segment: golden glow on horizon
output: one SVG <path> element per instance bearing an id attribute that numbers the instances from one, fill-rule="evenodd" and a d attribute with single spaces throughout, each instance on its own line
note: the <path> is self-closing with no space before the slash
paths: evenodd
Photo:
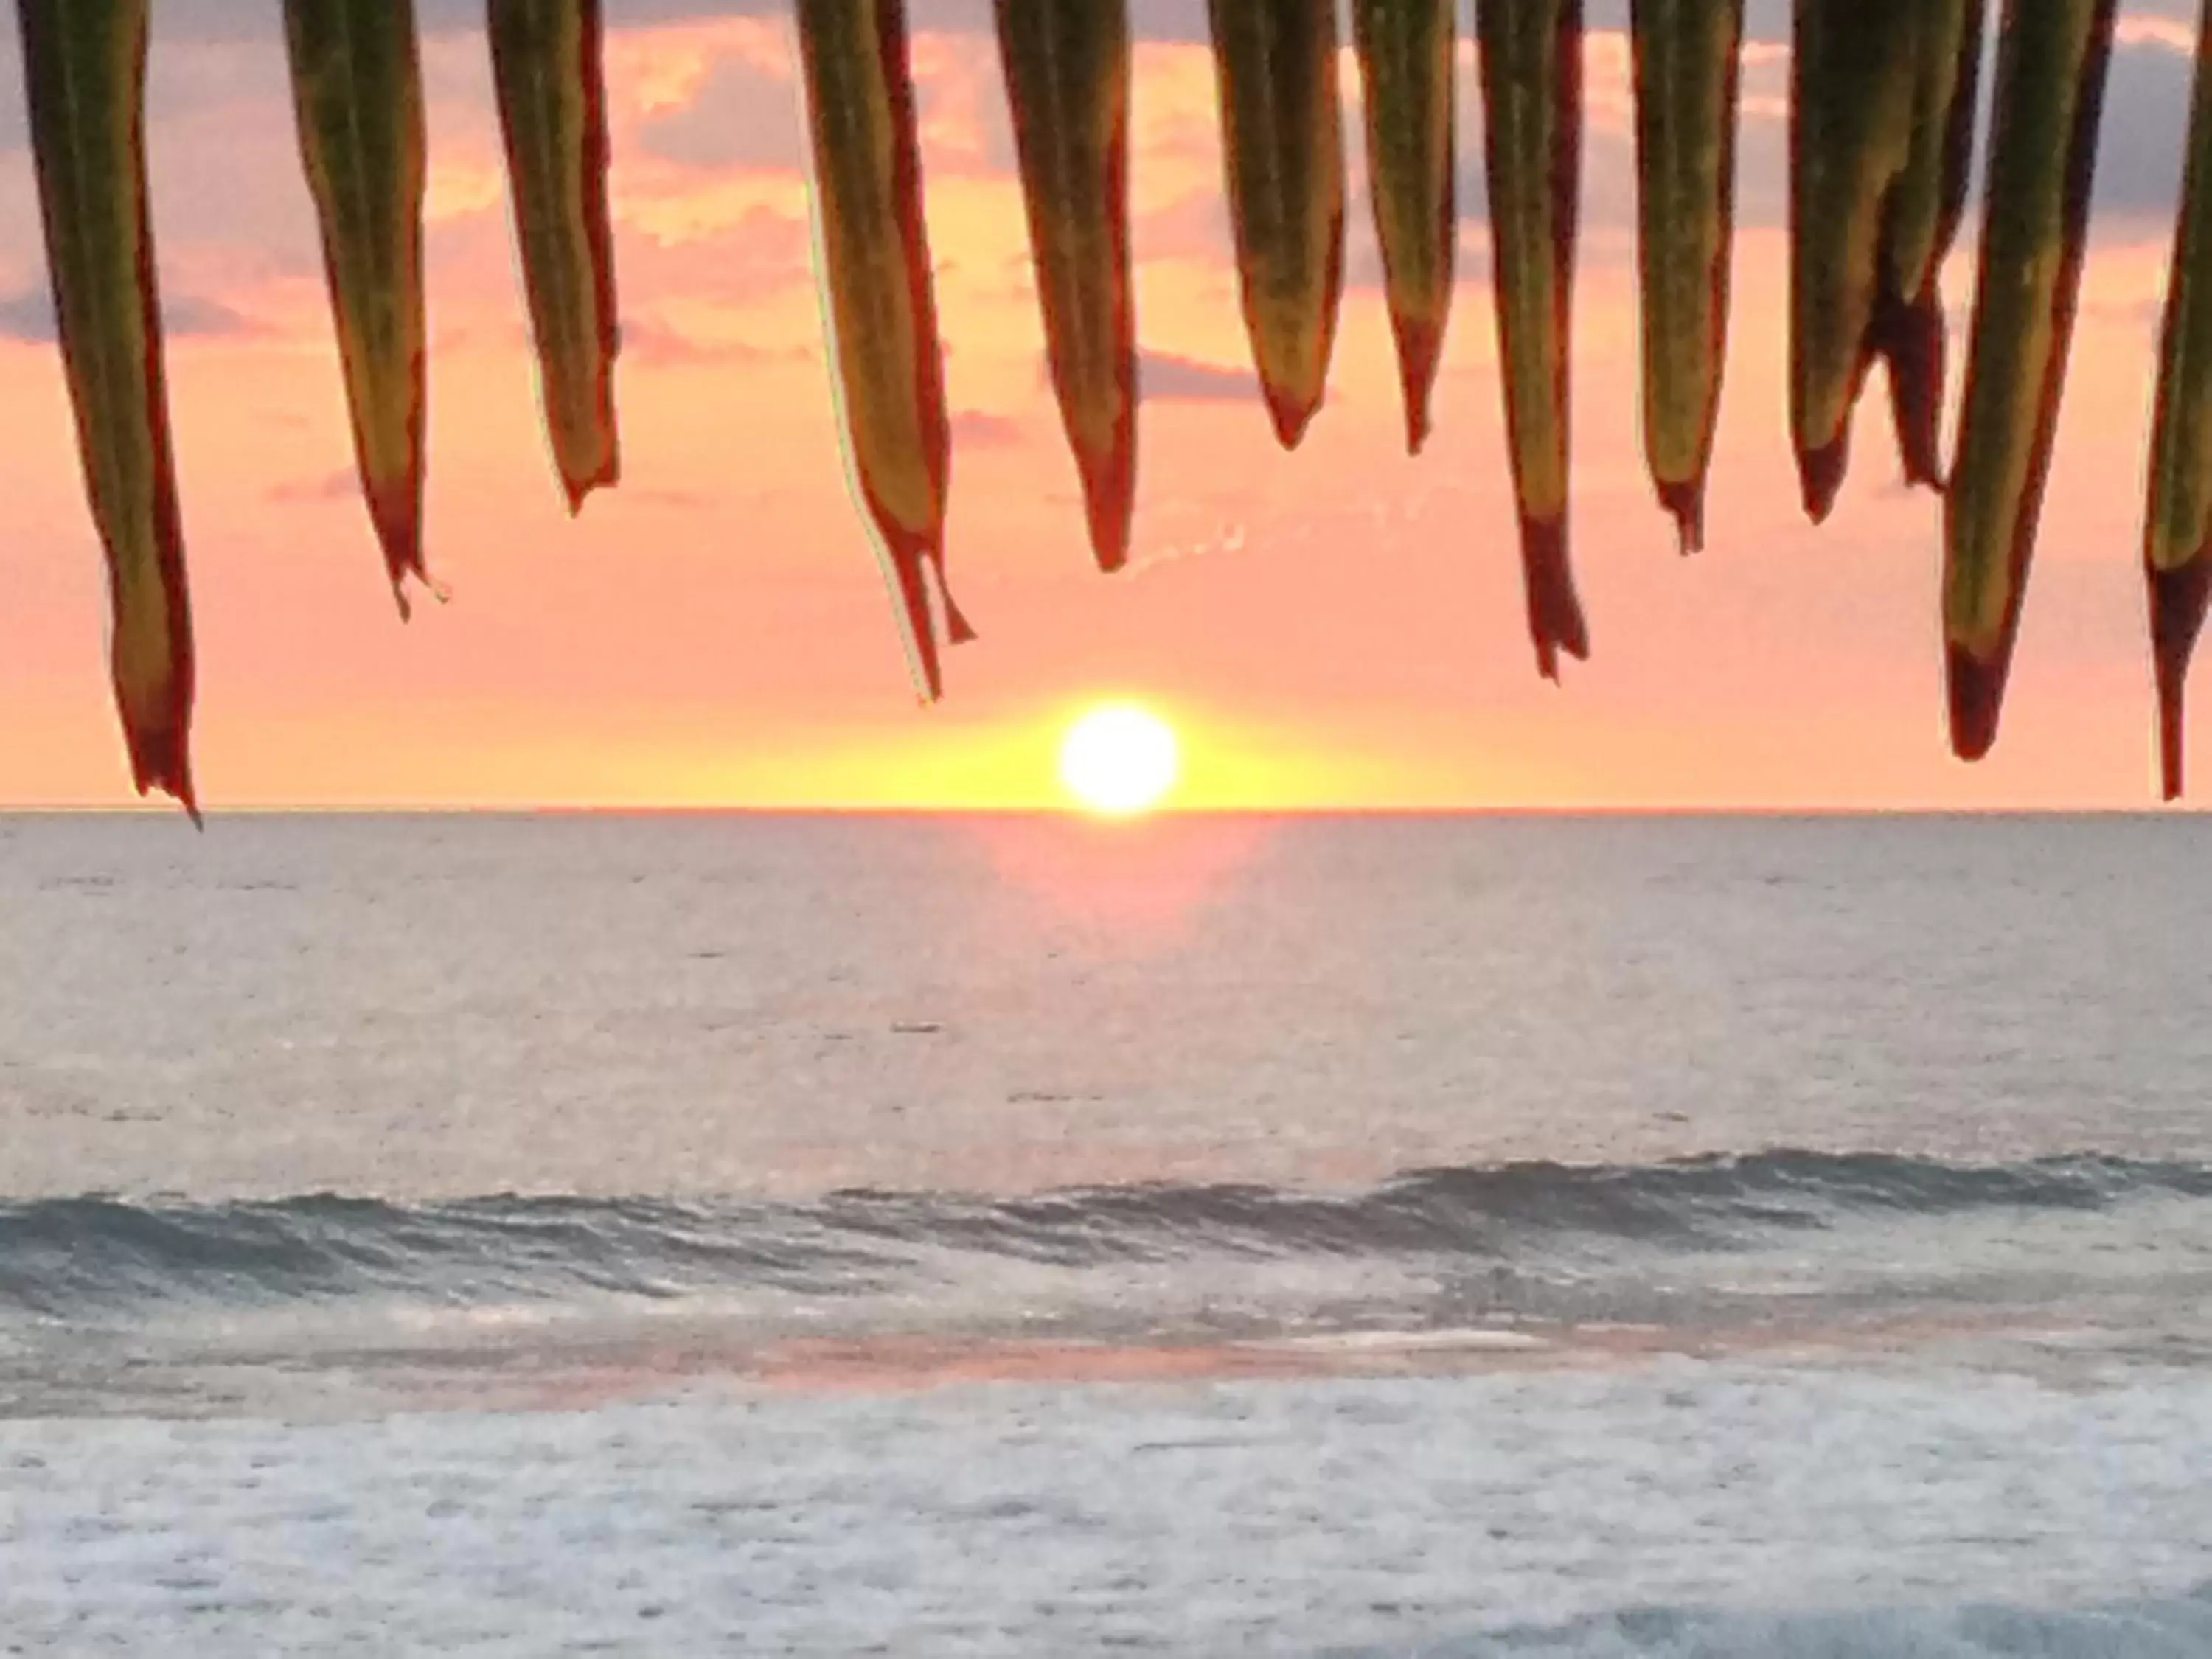
<path id="1" fill-rule="evenodd" d="M 1064 787 L 1084 809 L 1101 816 L 1120 817 L 1135 816 L 1156 809 L 1174 788 L 1180 772 L 1180 751 L 1175 732 L 1164 720 L 1139 705 L 1124 703 L 1103 706 L 1086 713 L 1067 732 L 1060 754 L 1060 775 Z"/>

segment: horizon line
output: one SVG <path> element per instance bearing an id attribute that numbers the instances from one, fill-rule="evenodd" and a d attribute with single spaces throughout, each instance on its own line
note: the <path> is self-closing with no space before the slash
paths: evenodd
<path id="1" fill-rule="evenodd" d="M 2152 803 L 2141 805 L 2004 804 L 1603 804 L 1419 805 L 1394 804 L 1169 806 L 1127 817 L 1109 817 L 1073 806 L 986 805 L 599 803 L 300 803 L 202 806 L 204 818 L 317 817 L 659 818 L 665 817 L 913 819 L 938 817 L 1060 820 L 1108 830 L 1133 830 L 1159 821 L 1237 819 L 1512 819 L 1836 818 L 2189 818 L 2199 814 L 2193 805 Z M 188 818 L 171 803 L 31 803 L 0 805 L 0 820 L 44 817 Z"/>

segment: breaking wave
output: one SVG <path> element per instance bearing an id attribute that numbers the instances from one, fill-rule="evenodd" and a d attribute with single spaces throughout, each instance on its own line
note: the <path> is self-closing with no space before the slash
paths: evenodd
<path id="1" fill-rule="evenodd" d="M 965 1256 L 1078 1269 L 1205 1259 L 1402 1259 L 1516 1266 L 1623 1246 L 1660 1254 L 1750 1249 L 1790 1235 L 1899 1218 L 2019 1211 L 2100 1212 L 2150 1199 L 2212 1199 L 2212 1167 L 2085 1156 L 1974 1167 L 1887 1155 L 1782 1152 L 1635 1166 L 1571 1166 L 1544 1163 L 1414 1171 L 1345 1195 L 1241 1185 L 1159 1185 L 1073 1189 L 1015 1199 L 846 1190 L 805 1204 L 506 1195 L 412 1205 L 328 1194 L 206 1205 L 86 1196 L 0 1204 L 0 1318 L 66 1322 L 177 1301 L 246 1307 L 382 1295 L 461 1306 L 605 1297 L 667 1299 L 739 1289 L 824 1297 L 911 1287 L 919 1269 Z"/>

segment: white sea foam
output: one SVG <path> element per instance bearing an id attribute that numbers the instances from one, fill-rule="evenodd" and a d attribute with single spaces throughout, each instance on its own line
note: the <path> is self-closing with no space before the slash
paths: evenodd
<path id="1" fill-rule="evenodd" d="M 2172 1659 L 2203 1654 L 2209 1610 L 2190 1593 L 2212 1574 L 2212 1382 L 2194 1373 L 2140 1373 L 2125 1385 L 2081 1389 L 1967 1372 L 1897 1376 L 1678 1360 L 1590 1370 L 1397 1380 L 874 1388 L 864 1395 L 699 1386 L 664 1399 L 544 1397 L 538 1410 L 386 1414 L 325 1422 L 89 1420 L 0 1424 L 0 1615 L 18 1651 L 404 1652 L 1085 1655 L 1119 1651 L 1700 1659 Z"/>

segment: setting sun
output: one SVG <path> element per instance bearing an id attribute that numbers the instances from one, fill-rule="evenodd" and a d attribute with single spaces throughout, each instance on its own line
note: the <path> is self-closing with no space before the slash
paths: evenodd
<path id="1" fill-rule="evenodd" d="M 1177 738 L 1165 721 L 1139 706 L 1123 704 L 1098 708 L 1085 714 L 1069 731 L 1060 750 L 1060 773 L 1064 787 L 1087 810 L 1106 816 L 1124 817 L 1148 811 L 1159 805 L 1177 781 L 1180 763 Z"/>

